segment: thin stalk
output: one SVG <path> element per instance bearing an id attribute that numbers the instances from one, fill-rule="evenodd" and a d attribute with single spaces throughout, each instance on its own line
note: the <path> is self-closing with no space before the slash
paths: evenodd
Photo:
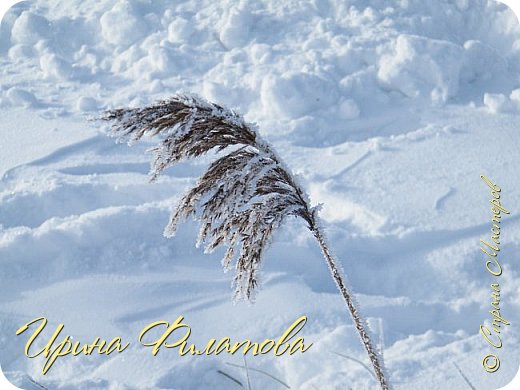
<path id="1" fill-rule="evenodd" d="M 348 359 L 357 363 L 367 370 L 374 379 L 378 382 L 378 380 L 373 371 L 366 364 L 359 360 L 350 356 L 339 353 L 333 351 L 333 353 L 341 357 Z"/>
<path id="2" fill-rule="evenodd" d="M 383 319 L 381 316 L 379 319 L 379 349 L 382 357 L 384 353 L 385 344 L 384 337 L 384 332 Z"/>
<path id="3" fill-rule="evenodd" d="M 466 383 L 472 390 L 476 390 L 476 389 L 471 382 L 467 377 L 462 371 L 458 365 L 455 362 L 453 363 L 459 373 L 462 377 Z"/>
<path id="4" fill-rule="evenodd" d="M 258 369 L 249 367 L 249 370 L 253 372 L 257 372 L 267 376 L 272 379 L 276 381 L 282 385 L 289 389 L 291 389 L 291 387 L 287 384 L 281 380 L 272 375 L 265 371 Z M 245 369 L 247 367 L 236 364 L 230 363 L 226 363 L 226 364 L 234 367 L 243 368 Z"/>
<path id="5" fill-rule="evenodd" d="M 221 370 L 217 370 L 217 374 L 218 373 L 222 375 L 232 381 L 238 385 L 243 388 L 244 387 L 242 383 L 238 380 L 230 375 Z"/>
<path id="6" fill-rule="evenodd" d="M 251 385 L 249 373 L 249 371 L 245 355 L 243 355 L 245 369 L 246 373 L 247 383 L 247 390 L 252 390 Z"/>
<path id="7" fill-rule="evenodd" d="M 47 390 L 48 390 L 47 387 L 46 387 L 35 381 L 32 377 L 28 376 L 27 375 L 28 380 L 36 386 L 42 389 Z"/>
<path id="8" fill-rule="evenodd" d="M 374 347 L 367 330 L 367 326 L 360 315 L 359 311 L 355 304 L 352 294 L 347 287 L 345 279 L 328 247 L 322 234 L 314 220 L 310 230 L 318 241 L 324 257 L 339 291 L 343 298 L 346 304 L 362 342 L 367 352 L 377 378 L 380 384 L 382 390 L 388 390 L 390 387 L 384 373 L 382 360 Z"/>

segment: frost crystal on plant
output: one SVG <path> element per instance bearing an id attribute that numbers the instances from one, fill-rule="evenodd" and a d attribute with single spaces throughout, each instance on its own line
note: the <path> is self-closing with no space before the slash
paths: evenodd
<path id="1" fill-rule="evenodd" d="M 239 115 L 232 111 L 194 95 L 178 95 L 144 108 L 110 110 L 102 119 L 113 123 L 112 134 L 121 141 L 136 142 L 145 135 L 162 136 L 161 142 L 152 150 L 155 156 L 150 173 L 153 181 L 166 168 L 183 160 L 200 156 L 214 149 L 221 152 L 230 147 L 228 151 L 212 163 L 196 184 L 181 200 L 173 212 L 163 234 L 168 237 L 174 236 L 178 223 L 189 217 L 199 219 L 201 224 L 197 245 L 203 244 L 208 253 L 220 246 L 227 247 L 222 263 L 226 271 L 235 260 L 236 273 L 234 279 L 235 297 L 250 300 L 257 284 L 257 274 L 264 253 L 274 232 L 287 216 L 299 216 L 305 220 L 309 229 L 317 239 L 332 276 L 344 300 L 371 361 L 382 389 L 388 389 L 381 357 L 372 344 L 366 323 L 359 312 L 357 303 L 348 288 L 342 271 L 327 245 L 317 214 L 320 207 L 310 207 L 308 198 L 275 151 L 260 138 L 254 125 L 246 123 Z"/>
<path id="2" fill-rule="evenodd" d="M 168 237 L 173 236 L 179 222 L 188 217 L 199 218 L 201 225 L 197 244 L 205 244 L 205 251 L 210 252 L 222 245 L 227 247 L 222 263 L 225 269 L 229 269 L 232 263 L 236 260 L 236 274 L 234 280 L 236 298 L 250 299 L 257 284 L 257 271 L 274 230 L 279 227 L 285 217 L 292 215 L 302 217 L 311 225 L 311 215 L 306 198 L 280 160 L 267 144 L 261 140 L 254 126 L 245 122 L 238 114 L 194 95 L 180 95 L 144 108 L 110 110 L 102 119 L 115 122 L 111 133 L 121 141 L 136 142 L 145 135 L 161 135 L 164 139 L 152 150 L 155 156 L 150 174 L 153 181 L 166 168 L 182 160 L 197 157 L 214 149 L 221 151 L 231 146 L 239 147 L 215 160 L 193 188 L 185 195 L 174 210 L 164 233 Z"/>

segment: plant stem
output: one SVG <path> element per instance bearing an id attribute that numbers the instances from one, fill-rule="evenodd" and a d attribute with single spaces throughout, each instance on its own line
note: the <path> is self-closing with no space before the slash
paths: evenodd
<path id="1" fill-rule="evenodd" d="M 245 369 L 246 373 L 247 383 L 247 390 L 252 390 L 250 380 L 249 371 L 247 363 L 245 353 L 243 356 Z"/>
<path id="2" fill-rule="evenodd" d="M 359 311 L 354 302 L 353 296 L 347 287 L 346 282 L 329 249 L 321 232 L 316 223 L 311 224 L 311 231 L 318 241 L 323 254 L 335 282 L 348 308 L 356 328 L 358 331 L 362 342 L 367 352 L 374 369 L 375 374 L 380 384 L 382 390 L 388 390 L 390 387 L 384 374 L 382 361 L 374 347 L 367 330 L 367 326 L 360 315 Z"/>
<path id="3" fill-rule="evenodd" d="M 458 365 L 455 362 L 453 363 L 459 373 L 465 381 L 469 387 L 473 390 L 477 390 L 476 389 L 467 377 L 462 371 Z"/>
<path id="4" fill-rule="evenodd" d="M 376 382 L 379 382 L 378 378 L 376 376 L 372 371 L 369 366 L 368 366 L 360 360 L 357 359 L 346 355 L 335 352 L 332 352 L 335 354 L 339 356 L 353 361 L 359 364 L 369 372 L 371 376 L 375 379 Z"/>

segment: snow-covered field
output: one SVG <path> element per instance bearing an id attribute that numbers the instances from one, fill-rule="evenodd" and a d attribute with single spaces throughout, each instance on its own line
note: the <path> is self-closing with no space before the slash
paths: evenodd
<path id="1" fill-rule="evenodd" d="M 195 247 L 197 224 L 186 223 L 173 240 L 162 237 L 170 209 L 203 171 L 212 157 L 181 164 L 168 170 L 155 184 L 148 183 L 151 142 L 128 147 L 113 142 L 99 123 L 89 121 L 107 108 L 144 105 L 186 90 L 236 109 L 257 126 L 297 175 L 314 204 L 324 203 L 321 213 L 332 249 L 341 262 L 378 342 L 382 342 L 386 367 L 395 389 L 469 389 L 454 363 L 478 389 L 493 389 L 507 384 L 519 366 L 520 316 L 520 174 L 520 26 L 512 11 L 497 2 L 480 0 L 319 0 L 255 1 L 167 0 L 70 1 L 44 0 L 18 3 L 3 18 L 0 34 L 0 363 L 7 378 L 24 389 L 64 389 L 157 389 L 240 388 L 222 372 L 246 384 L 245 370 L 228 364 L 244 365 L 243 356 L 179 357 L 176 352 L 162 351 L 156 357 L 136 342 L 140 330 L 152 321 L 173 321 L 181 314 L 192 327 L 192 340 L 204 345 L 207 340 L 227 336 L 257 340 L 277 336 L 301 314 L 309 317 L 302 334 L 314 346 L 304 354 L 280 357 L 247 355 L 251 388 L 281 389 L 286 387 L 254 369 L 263 370 L 295 389 L 377 389 L 377 383 L 361 365 L 336 353 L 369 362 L 313 238 L 299 220 L 286 221 L 265 256 L 261 288 L 254 305 L 232 304 L 232 274 L 221 273 L 221 252 L 207 255 Z M 482 370 L 481 357 L 493 351 L 478 332 L 481 322 L 490 320 L 490 278 L 478 240 L 490 236 L 490 194 L 479 175 L 485 174 L 502 187 L 503 204 L 512 212 L 502 222 L 500 258 L 505 271 L 500 278 L 502 315 L 512 323 L 502 331 L 501 370 L 491 375 Z M 39 315 L 49 318 L 49 328 L 65 323 L 65 333 L 83 342 L 119 336 L 133 344 L 120 355 L 60 358 L 46 376 L 42 375 L 43 358 L 28 359 L 22 353 L 29 334 L 14 336 L 17 328 Z"/>

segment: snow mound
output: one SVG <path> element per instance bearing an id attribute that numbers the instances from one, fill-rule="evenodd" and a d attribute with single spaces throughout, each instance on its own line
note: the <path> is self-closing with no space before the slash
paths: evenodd
<path id="1" fill-rule="evenodd" d="M 296 118 L 306 115 L 312 114 L 313 111 L 326 108 L 335 104 L 339 96 L 336 85 L 332 81 L 318 75 L 306 73 L 289 73 L 284 74 L 279 77 L 268 77 L 264 79 L 261 89 L 261 98 L 265 112 L 271 112 L 276 116 L 288 118 Z M 351 112 L 356 109 L 352 106 L 348 107 L 343 107 Z"/>
<path id="2" fill-rule="evenodd" d="M 387 55 L 382 56 L 379 63 L 378 77 L 385 87 L 392 90 L 396 90 L 411 98 L 430 97 L 431 101 L 445 103 L 448 98 L 456 96 L 459 90 L 459 77 L 462 66 L 463 50 L 462 48 L 450 42 L 434 40 L 421 37 L 406 35 L 401 35 L 396 39 L 394 51 Z"/>
<path id="3" fill-rule="evenodd" d="M 24 11 L 16 20 L 11 31 L 11 41 L 14 43 L 30 45 L 34 45 L 40 40 L 49 38 L 51 35 L 51 29 L 50 22 L 44 16 L 33 13 L 29 11 Z"/>
<path id="4" fill-rule="evenodd" d="M 231 303 L 231 275 L 220 272 L 222 253 L 206 254 L 194 246 L 198 230 L 194 223 L 183 224 L 174 240 L 162 236 L 171 209 L 207 168 L 215 155 L 171 167 L 152 185 L 149 181 L 151 139 L 131 148 L 113 142 L 92 118 L 108 108 L 141 106 L 186 90 L 238 111 L 250 122 L 254 122 L 308 191 L 312 205 L 324 203 L 320 213 L 332 250 L 342 265 L 382 351 L 393 386 L 398 390 L 430 388 L 458 389 L 465 385 L 457 370 L 437 369 L 441 360 L 449 368 L 455 361 L 478 388 L 491 389 L 507 383 L 518 367 L 520 332 L 516 326 L 505 329 L 501 372 L 491 377 L 481 370 L 481 358 L 487 350 L 477 332 L 489 309 L 489 279 L 478 250 L 479 240 L 488 234 L 489 200 L 479 177 L 485 171 L 503 188 L 504 203 L 513 209 L 520 194 L 517 178 L 520 105 L 520 26 L 512 11 L 497 2 L 485 0 L 395 0 L 261 1 L 37 0 L 17 4 L 5 17 L 0 28 L 0 151 L 0 362 L 12 382 L 31 389 L 33 379 L 50 389 L 91 389 L 228 388 L 235 385 L 226 374 L 246 385 L 243 356 L 175 357 L 168 353 L 152 358 L 146 350 L 135 347 L 118 356 L 63 359 L 45 376 L 41 376 L 41 360 L 21 357 L 25 339 L 8 336 L 36 315 L 47 315 L 53 326 L 62 321 L 77 341 L 117 335 L 130 342 L 147 323 L 184 316 L 193 327 L 193 341 L 200 344 L 226 335 L 255 340 L 277 335 L 303 313 L 309 317 L 302 335 L 315 345 L 301 357 L 246 356 L 253 388 L 275 388 L 276 381 L 256 370 L 261 370 L 298 389 L 376 388 L 373 376 L 348 356 L 369 363 L 314 239 L 300 220 L 288 218 L 265 253 L 262 289 L 254 306 Z M 504 293 L 501 299 L 508 321 L 520 322 L 520 271 L 513 259 L 520 257 L 520 221 L 512 214 L 503 224 Z"/>
<path id="5" fill-rule="evenodd" d="M 111 10 L 108 11 L 103 14 L 100 19 L 101 31 L 103 37 L 106 42 L 120 48 L 126 47 L 143 37 L 146 32 L 146 27 L 138 13 L 134 7 L 132 2 L 125 0 L 121 0 L 116 3 Z"/>

